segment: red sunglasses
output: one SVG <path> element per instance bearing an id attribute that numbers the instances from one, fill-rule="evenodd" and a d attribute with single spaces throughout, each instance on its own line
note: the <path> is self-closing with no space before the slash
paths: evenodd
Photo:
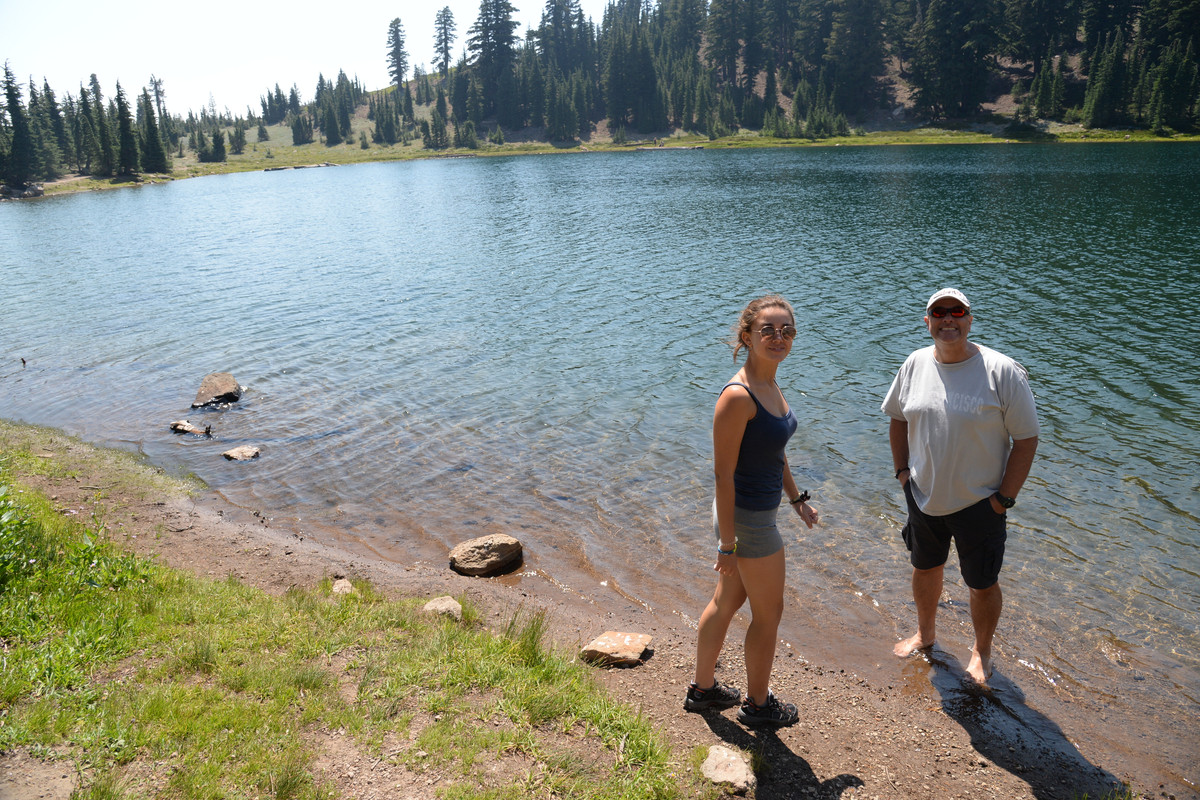
<path id="1" fill-rule="evenodd" d="M 933 307 L 928 310 L 929 315 L 938 319 L 943 318 L 948 314 L 952 317 L 957 318 L 961 318 L 969 313 L 969 309 L 961 305 L 957 305 L 949 308 L 939 306 Z"/>

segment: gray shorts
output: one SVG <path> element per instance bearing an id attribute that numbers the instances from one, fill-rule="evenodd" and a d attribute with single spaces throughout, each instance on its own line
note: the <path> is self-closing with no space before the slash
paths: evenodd
<path id="1" fill-rule="evenodd" d="M 736 556 L 743 558 L 759 558 L 772 555 L 783 548 L 782 538 L 776 523 L 778 507 L 764 510 L 749 510 L 735 506 L 735 532 L 737 545 Z M 719 543 L 719 530 L 716 509 L 716 500 L 713 504 L 713 529 Z"/>

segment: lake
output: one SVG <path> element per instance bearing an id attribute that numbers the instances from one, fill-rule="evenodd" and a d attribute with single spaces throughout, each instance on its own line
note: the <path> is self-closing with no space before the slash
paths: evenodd
<path id="1" fill-rule="evenodd" d="M 995 698 L 982 725 L 1022 740 L 1077 743 L 1081 757 L 1196 792 L 1200 777 L 1200 329 L 1200 147 L 1167 144 L 883 147 L 737 151 L 670 151 L 429 160 L 224 176 L 0 205 L 0 416 L 64 428 L 91 441 L 140 451 L 168 470 L 194 472 L 232 502 L 365 558 L 443 563 L 449 546 L 489 532 L 512 532 L 526 545 L 526 569 L 511 579 L 612 608 L 622 619 L 653 612 L 693 626 L 712 587 L 710 423 L 716 393 L 737 368 L 724 341 L 743 304 L 756 295 L 779 291 L 795 304 L 800 333 L 778 379 L 801 424 L 788 449 L 799 486 L 810 490 L 824 523 L 812 532 L 788 519 L 788 603 L 781 635 L 803 657 L 937 697 L 929 680 L 890 656 L 891 643 L 916 625 L 901 529 L 904 499 L 893 476 L 881 399 L 906 354 L 930 343 L 921 321 L 928 294 L 946 284 L 962 288 L 974 303 L 973 339 L 1013 356 L 1028 368 L 1043 427 L 1037 459 L 1009 523 Z M 970 645 L 967 593 L 952 555 L 938 636 L 947 653 L 964 661 Z M 243 401 L 223 412 L 189 410 L 201 376 L 229 370 L 248 388 Z M 185 417 L 214 427 L 215 441 L 172 435 L 167 423 Z M 228 463 L 218 454 L 239 443 L 262 447 L 255 463 Z"/>

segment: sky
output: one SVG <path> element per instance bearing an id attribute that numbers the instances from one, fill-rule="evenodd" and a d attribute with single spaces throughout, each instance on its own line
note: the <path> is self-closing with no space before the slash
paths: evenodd
<path id="1" fill-rule="evenodd" d="M 411 67 L 419 65 L 432 72 L 434 22 L 437 12 L 448 5 L 456 21 L 454 60 L 463 52 L 468 30 L 478 18 L 479 0 L 343 0 L 344 4 L 267 0 L 243 3 L 164 3 L 159 0 L 0 0 L 0 62 L 6 62 L 22 87 L 22 98 L 27 101 L 30 78 L 40 91 L 44 78 L 60 100 L 68 93 L 76 97 L 95 72 L 107 99 L 114 96 L 117 81 L 131 99 L 149 85 L 151 74 L 162 81 L 168 111 L 182 116 L 207 106 L 211 96 L 217 110 L 245 116 L 247 106 L 261 114 L 260 98 L 278 83 L 286 95 L 294 82 L 303 102 L 312 100 L 319 75 L 334 80 L 340 69 L 368 90 L 383 88 L 391 82 L 387 71 L 387 32 L 391 19 L 401 18 Z M 517 10 L 518 36 L 538 22 L 546 0 L 509 0 Z M 598 24 L 609 0 L 580 0 L 584 14 Z"/>

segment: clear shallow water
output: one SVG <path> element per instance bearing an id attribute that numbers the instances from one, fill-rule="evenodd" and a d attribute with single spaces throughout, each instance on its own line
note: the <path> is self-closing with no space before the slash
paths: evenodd
<path id="1" fill-rule="evenodd" d="M 1091 759 L 1134 759 L 1174 780 L 1197 781 L 1200 608 L 1200 248 L 1200 148 L 1114 145 L 649 152 L 415 162 L 225 176 L 0 207 L 0 416 L 63 427 L 90 439 L 140 449 L 161 465 L 194 471 L 235 503 L 261 510 L 362 556 L 402 561 L 443 558 L 448 546 L 488 531 L 512 531 L 525 541 L 533 580 L 551 579 L 578 599 L 621 610 L 653 609 L 692 622 L 711 588 L 709 423 L 716 391 L 736 368 L 721 340 L 747 298 L 778 290 L 796 304 L 801 334 L 779 379 L 802 424 L 789 452 L 800 484 L 813 490 L 826 523 L 813 533 L 789 523 L 789 601 L 783 635 L 796 651 L 892 682 L 905 678 L 889 643 L 913 624 L 906 557 L 898 533 L 904 517 L 878 404 L 902 358 L 928 341 L 920 322 L 925 298 L 940 285 L 960 285 L 975 303 L 974 339 L 1014 356 L 1029 368 L 1044 427 L 1037 462 L 1011 519 L 1005 573 L 1006 608 L 998 638 L 1009 709 L 1039 709 L 1022 724 L 1061 729 Z M 217 414 L 188 409 L 203 373 L 230 370 L 250 390 L 237 408 Z M 942 621 L 943 646 L 962 658 L 969 647 L 966 590 L 954 575 Z M 215 443 L 171 436 L 166 424 L 183 416 L 214 425 Z M 251 465 L 225 463 L 218 453 L 241 442 L 262 446 L 263 456 Z"/>

